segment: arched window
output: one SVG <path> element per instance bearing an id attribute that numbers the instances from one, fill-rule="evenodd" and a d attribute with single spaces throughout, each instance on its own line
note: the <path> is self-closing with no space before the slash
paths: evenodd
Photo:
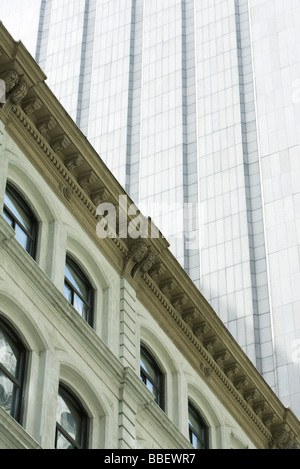
<path id="1" fill-rule="evenodd" d="M 154 394 L 156 403 L 164 410 L 165 403 L 164 400 L 164 376 L 152 355 L 145 346 L 141 345 L 140 358 L 140 378 L 152 393 Z"/>
<path id="2" fill-rule="evenodd" d="M 58 394 L 57 417 L 56 429 L 55 448 L 58 449 L 85 449 L 87 446 L 87 424 L 88 420 L 86 414 L 78 400 L 64 387 L 60 385 Z"/>
<path id="3" fill-rule="evenodd" d="M 66 257 L 65 275 L 64 294 L 67 299 L 74 307 L 81 316 L 92 326 L 93 318 L 93 289 L 89 281 L 86 276 L 74 260 L 69 256 Z"/>
<path id="4" fill-rule="evenodd" d="M 24 374 L 26 355 L 26 351 L 23 345 L 17 336 L 8 325 L 7 323 L 0 318 L 0 405 L 14 418 L 20 423 L 21 419 L 21 409 L 24 379 Z"/>
<path id="5" fill-rule="evenodd" d="M 3 216 L 10 225 L 15 231 L 15 236 L 17 240 L 34 259 L 36 255 L 36 249 L 38 225 L 37 221 L 32 211 L 18 190 L 9 183 L 7 183 L 4 204 Z"/>
<path id="6" fill-rule="evenodd" d="M 189 438 L 191 443 L 195 449 L 208 449 L 208 429 L 196 408 L 189 402 L 188 405 L 189 432 Z"/>

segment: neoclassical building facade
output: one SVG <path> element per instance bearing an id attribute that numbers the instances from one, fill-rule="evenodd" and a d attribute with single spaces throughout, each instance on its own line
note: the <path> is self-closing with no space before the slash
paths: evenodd
<path id="1" fill-rule="evenodd" d="M 300 425 L 295 415 L 280 402 L 170 251 L 167 240 L 155 228 L 152 221 L 135 211 L 130 199 L 45 83 L 46 77 L 22 44 L 15 41 L 1 24 L 0 31 L 0 77 L 7 93 L 0 106 L 0 440 L 0 449 L 62 449 L 67 448 L 108 449 L 269 449 L 297 448 L 300 441 Z M 109 208 L 115 208 L 115 218 L 108 219 Z M 120 207 L 120 197 L 128 205 Z"/>

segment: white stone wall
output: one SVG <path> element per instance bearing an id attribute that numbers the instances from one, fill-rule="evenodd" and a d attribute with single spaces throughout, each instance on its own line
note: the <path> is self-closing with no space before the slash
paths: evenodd
<path id="1" fill-rule="evenodd" d="M 211 448 L 254 447 L 247 436 L 156 322 L 149 311 L 137 300 L 135 291 L 125 278 L 121 278 L 91 240 L 9 136 L 4 131 L 0 148 L 0 212 L 2 213 L 6 180 L 13 182 L 22 192 L 39 219 L 39 245 L 36 262 L 23 250 L 14 237 L 14 232 L 2 217 L 0 217 L 0 314 L 5 317 L 20 336 L 29 353 L 25 391 L 23 429 L 0 407 L 0 448 L 54 448 L 57 397 L 59 381 L 66 384 L 76 395 L 84 407 L 90 419 L 89 448 L 175 448 L 191 448 L 188 438 L 188 397 L 199 408 L 209 428 Z M 63 293 L 65 258 L 66 252 L 71 252 L 88 273 L 96 291 L 94 330 L 81 318 L 65 298 Z M 139 353 L 141 341 L 151 349 L 165 375 L 166 385 L 166 413 L 155 404 L 153 396 L 139 378 Z"/>

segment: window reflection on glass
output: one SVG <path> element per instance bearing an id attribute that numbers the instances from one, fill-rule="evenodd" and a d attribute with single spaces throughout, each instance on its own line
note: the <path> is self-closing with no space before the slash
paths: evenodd
<path id="1" fill-rule="evenodd" d="M 37 233 L 37 222 L 31 210 L 21 195 L 12 185 L 8 183 L 6 189 L 4 204 L 3 216 L 5 219 L 15 231 L 15 236 L 17 240 L 28 253 L 33 257 L 35 256 Z"/>
<path id="2" fill-rule="evenodd" d="M 57 408 L 56 441 L 55 447 L 58 449 L 79 449 L 84 447 L 86 436 L 85 434 L 86 430 L 86 417 L 80 405 L 70 393 L 64 388 L 60 388 L 59 392 Z"/>
<path id="3" fill-rule="evenodd" d="M 13 382 L 0 370 L 0 405 L 9 413 L 11 413 L 13 405 L 13 395 L 14 387 Z"/>
<path id="4" fill-rule="evenodd" d="M 188 407 L 189 429 L 189 437 L 191 443 L 195 449 L 208 449 L 208 430 L 199 413 L 190 402 Z"/>
<path id="5" fill-rule="evenodd" d="M 68 255 L 66 259 L 65 274 L 65 278 L 64 293 L 66 298 L 74 307 L 79 314 L 92 326 L 92 312 L 93 290 L 86 276 L 75 262 Z"/>
<path id="6" fill-rule="evenodd" d="M 24 370 L 25 350 L 18 339 L 6 324 L 4 324 L 0 319 L 0 406 L 4 408 L 9 414 L 20 422 L 21 412 L 22 388 L 23 382 Z"/>
<path id="7" fill-rule="evenodd" d="M 164 410 L 164 382 L 163 375 L 160 370 L 154 359 L 148 350 L 143 346 L 141 347 L 140 368 L 140 378 L 152 393 L 154 394 L 156 403 Z"/>

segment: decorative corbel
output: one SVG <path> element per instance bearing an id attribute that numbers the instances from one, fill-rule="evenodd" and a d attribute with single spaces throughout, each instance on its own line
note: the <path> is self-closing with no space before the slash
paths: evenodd
<path id="1" fill-rule="evenodd" d="M 56 127 L 57 123 L 53 117 L 52 116 L 48 116 L 44 118 L 39 120 L 37 123 L 37 128 L 42 135 L 46 134 L 49 130 L 50 131 Z"/>
<path id="2" fill-rule="evenodd" d="M 10 96 L 9 97 L 11 101 L 12 104 L 17 105 L 21 104 L 22 101 L 26 96 L 28 92 L 28 87 L 25 81 L 20 81 L 18 85 L 12 91 Z"/>
<path id="3" fill-rule="evenodd" d="M 174 308 L 180 312 L 182 312 L 182 310 L 183 306 L 187 304 L 188 298 L 186 294 L 185 293 L 181 293 L 177 295 L 176 295 L 171 298 L 171 302 Z"/>
<path id="4" fill-rule="evenodd" d="M 98 190 L 93 192 L 91 195 L 91 199 L 95 206 L 97 207 L 102 203 L 107 202 L 109 199 L 109 193 L 106 188 L 102 188 Z"/>
<path id="5" fill-rule="evenodd" d="M 245 391 L 244 394 L 244 398 L 247 403 L 252 407 L 253 403 L 259 396 L 259 392 L 257 389 L 253 388 L 250 389 Z"/>
<path id="6" fill-rule="evenodd" d="M 299 449 L 300 447 L 299 443 L 296 439 L 296 435 L 289 427 L 286 423 L 277 425 L 272 428 L 272 438 L 270 444 L 270 449 Z"/>
<path id="7" fill-rule="evenodd" d="M 13 70 L 7 70 L 0 75 L 0 79 L 4 81 L 5 85 L 5 101 L 3 105 L 3 110 L 7 117 L 13 105 L 19 105 L 26 96 L 28 92 L 28 86 L 25 81 L 21 78 L 17 72 Z"/>
<path id="8" fill-rule="evenodd" d="M 214 354 L 214 358 L 217 364 L 223 369 L 224 365 L 224 362 L 230 358 L 231 356 L 227 349 L 223 350 L 222 350 Z"/>
<path id="9" fill-rule="evenodd" d="M 37 97 L 33 97 L 24 101 L 22 107 L 24 112 L 29 116 L 33 114 L 35 112 L 42 108 L 43 104 L 41 100 Z"/>
<path id="10" fill-rule="evenodd" d="M 85 189 L 90 185 L 91 185 L 96 182 L 97 178 L 96 174 L 91 170 L 83 174 L 78 177 L 78 182 L 80 186 L 84 189 Z"/>
<path id="11" fill-rule="evenodd" d="M 129 252 L 124 261 L 124 273 L 126 273 L 131 276 L 132 275 L 132 271 L 136 264 L 139 264 L 146 256 L 148 252 L 148 247 L 145 243 L 141 242 L 136 242 L 130 247 Z"/>
<path id="12" fill-rule="evenodd" d="M 235 388 L 239 391 L 243 391 L 245 387 L 247 387 L 249 385 L 249 381 L 247 377 L 245 376 L 243 376 L 239 378 L 235 380 L 234 379 L 234 384 Z"/>
<path id="13" fill-rule="evenodd" d="M 161 262 L 160 262 L 156 264 L 149 270 L 149 274 L 150 276 L 153 280 L 161 275 L 165 273 L 166 270 L 164 266 Z"/>
<path id="14" fill-rule="evenodd" d="M 231 381 L 235 375 L 239 372 L 239 367 L 237 363 L 236 363 L 229 365 L 224 368 L 224 371 L 227 376 Z"/>
<path id="15" fill-rule="evenodd" d="M 77 153 L 65 159 L 64 163 L 68 170 L 72 170 L 76 168 L 81 166 L 83 164 L 84 160 L 81 154 L 79 153 Z"/>
<path id="16" fill-rule="evenodd" d="M 182 317 L 183 319 L 190 328 L 193 329 L 193 326 L 195 322 L 195 320 L 199 319 L 200 314 L 198 310 L 194 307 L 190 308 L 191 309 L 186 310 L 182 313 Z"/>
<path id="17" fill-rule="evenodd" d="M 138 280 L 141 275 L 148 272 L 155 262 L 155 256 L 149 249 L 148 252 L 141 262 L 135 266 L 134 267 L 132 271 L 132 277 L 136 280 Z"/>
<path id="18" fill-rule="evenodd" d="M 51 146 L 53 150 L 57 153 L 69 147 L 70 143 L 71 143 L 69 138 L 65 135 L 62 135 L 58 137 L 51 141 Z"/>
<path id="19" fill-rule="evenodd" d="M 212 336 L 210 337 L 205 339 L 203 342 L 204 347 L 205 347 L 210 354 L 213 354 L 215 350 L 215 348 L 219 345 L 220 341 L 218 337 L 216 336 Z"/>
<path id="20" fill-rule="evenodd" d="M 173 278 L 169 278 L 171 279 L 168 279 L 159 284 L 159 286 L 164 295 L 165 295 L 168 297 L 170 297 L 172 290 L 174 290 L 178 285 L 178 284 Z"/>
<path id="21" fill-rule="evenodd" d="M 274 425 L 278 419 L 275 414 L 274 412 L 270 412 L 266 414 L 265 414 L 262 419 L 263 422 L 266 427 L 266 428 L 270 429 L 272 425 Z"/>
<path id="22" fill-rule="evenodd" d="M 194 326 L 193 331 L 197 338 L 203 342 L 203 338 L 211 329 L 211 327 L 207 321 L 203 320 Z"/>
<path id="23" fill-rule="evenodd" d="M 13 89 L 18 85 L 19 81 L 19 76 L 17 72 L 13 70 L 7 70 L 0 75 L 0 79 L 4 81 L 5 82 L 6 92 L 6 96 L 8 96 L 8 95 L 12 89 Z"/>
<path id="24" fill-rule="evenodd" d="M 263 401 L 257 402 L 253 405 L 253 409 L 256 414 L 261 418 L 262 414 L 267 411 L 267 410 L 269 406 L 268 406 L 267 402 L 262 400 Z"/>

